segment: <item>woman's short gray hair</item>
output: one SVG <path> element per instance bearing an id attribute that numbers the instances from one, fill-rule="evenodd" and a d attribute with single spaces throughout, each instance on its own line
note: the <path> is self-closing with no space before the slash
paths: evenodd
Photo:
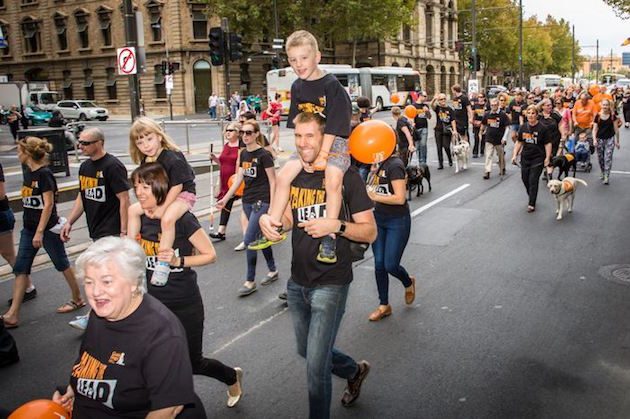
<path id="1" fill-rule="evenodd" d="M 76 269 L 77 277 L 82 281 L 85 277 L 85 271 L 88 265 L 96 266 L 98 267 L 103 266 L 109 262 L 113 262 L 117 267 L 120 273 L 133 285 L 137 286 L 138 291 L 143 295 L 146 291 L 146 256 L 143 250 L 137 242 L 128 238 L 121 238 L 112 236 L 100 239 L 89 246 L 79 257 L 76 261 Z"/>

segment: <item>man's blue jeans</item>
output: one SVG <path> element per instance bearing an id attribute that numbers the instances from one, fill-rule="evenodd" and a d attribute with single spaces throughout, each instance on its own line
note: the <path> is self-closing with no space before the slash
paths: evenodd
<path id="1" fill-rule="evenodd" d="M 426 163 L 427 159 L 427 146 L 428 132 L 428 128 L 422 128 L 416 129 L 415 142 L 415 146 L 417 151 L 419 163 Z"/>
<path id="2" fill-rule="evenodd" d="M 293 323 L 296 337 L 298 354 L 306 359 L 307 365 L 307 377 L 309 397 L 309 418 L 314 419 L 328 419 L 330 415 L 330 408 L 332 392 L 332 380 L 331 373 L 346 380 L 354 377 L 358 371 L 358 365 L 351 357 L 334 348 L 334 343 L 345 308 L 349 285 L 325 285 L 309 288 L 301 286 L 290 279 L 287 285 L 287 300 Z"/>

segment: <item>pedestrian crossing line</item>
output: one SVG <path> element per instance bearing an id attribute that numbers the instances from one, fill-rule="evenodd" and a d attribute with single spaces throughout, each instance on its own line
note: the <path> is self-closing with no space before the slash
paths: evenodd
<path id="1" fill-rule="evenodd" d="M 427 210 L 441 202 L 451 197 L 469 187 L 470 187 L 470 184 L 463 184 L 457 188 L 428 203 L 421 207 L 415 210 L 411 213 L 411 217 L 414 218 L 422 213 Z"/>
<path id="2" fill-rule="evenodd" d="M 614 174 L 626 175 L 630 175 L 630 171 L 623 171 L 611 170 L 611 173 Z"/>
<path id="3" fill-rule="evenodd" d="M 248 335 L 274 320 L 274 319 L 288 311 L 288 307 L 285 307 L 280 311 L 254 325 L 244 332 L 238 335 L 214 351 L 210 354 L 213 356 L 221 352 Z"/>

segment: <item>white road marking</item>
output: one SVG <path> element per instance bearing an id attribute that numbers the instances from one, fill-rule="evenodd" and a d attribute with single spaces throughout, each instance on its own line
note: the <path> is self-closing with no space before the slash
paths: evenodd
<path id="1" fill-rule="evenodd" d="M 224 350 L 241 339 L 245 337 L 252 332 L 260 328 L 266 324 L 272 321 L 277 317 L 283 314 L 288 311 L 288 306 L 277 313 L 262 321 L 256 324 L 250 328 L 246 331 L 238 335 L 214 351 L 211 355 L 215 355 Z"/>
<path id="2" fill-rule="evenodd" d="M 614 174 L 626 175 L 630 175 L 630 171 L 621 171 L 611 170 L 611 173 Z"/>
<path id="3" fill-rule="evenodd" d="M 471 184 L 464 184 L 459 187 L 436 199 L 419 208 L 415 210 L 411 213 L 411 217 L 413 218 L 425 211 L 456 194 L 469 187 Z"/>

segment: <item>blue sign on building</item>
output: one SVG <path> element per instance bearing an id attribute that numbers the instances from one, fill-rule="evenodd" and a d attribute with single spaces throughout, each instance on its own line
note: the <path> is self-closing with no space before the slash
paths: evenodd
<path id="1" fill-rule="evenodd" d="M 623 52 L 622 55 L 622 65 L 625 66 L 630 66 L 630 52 Z"/>

